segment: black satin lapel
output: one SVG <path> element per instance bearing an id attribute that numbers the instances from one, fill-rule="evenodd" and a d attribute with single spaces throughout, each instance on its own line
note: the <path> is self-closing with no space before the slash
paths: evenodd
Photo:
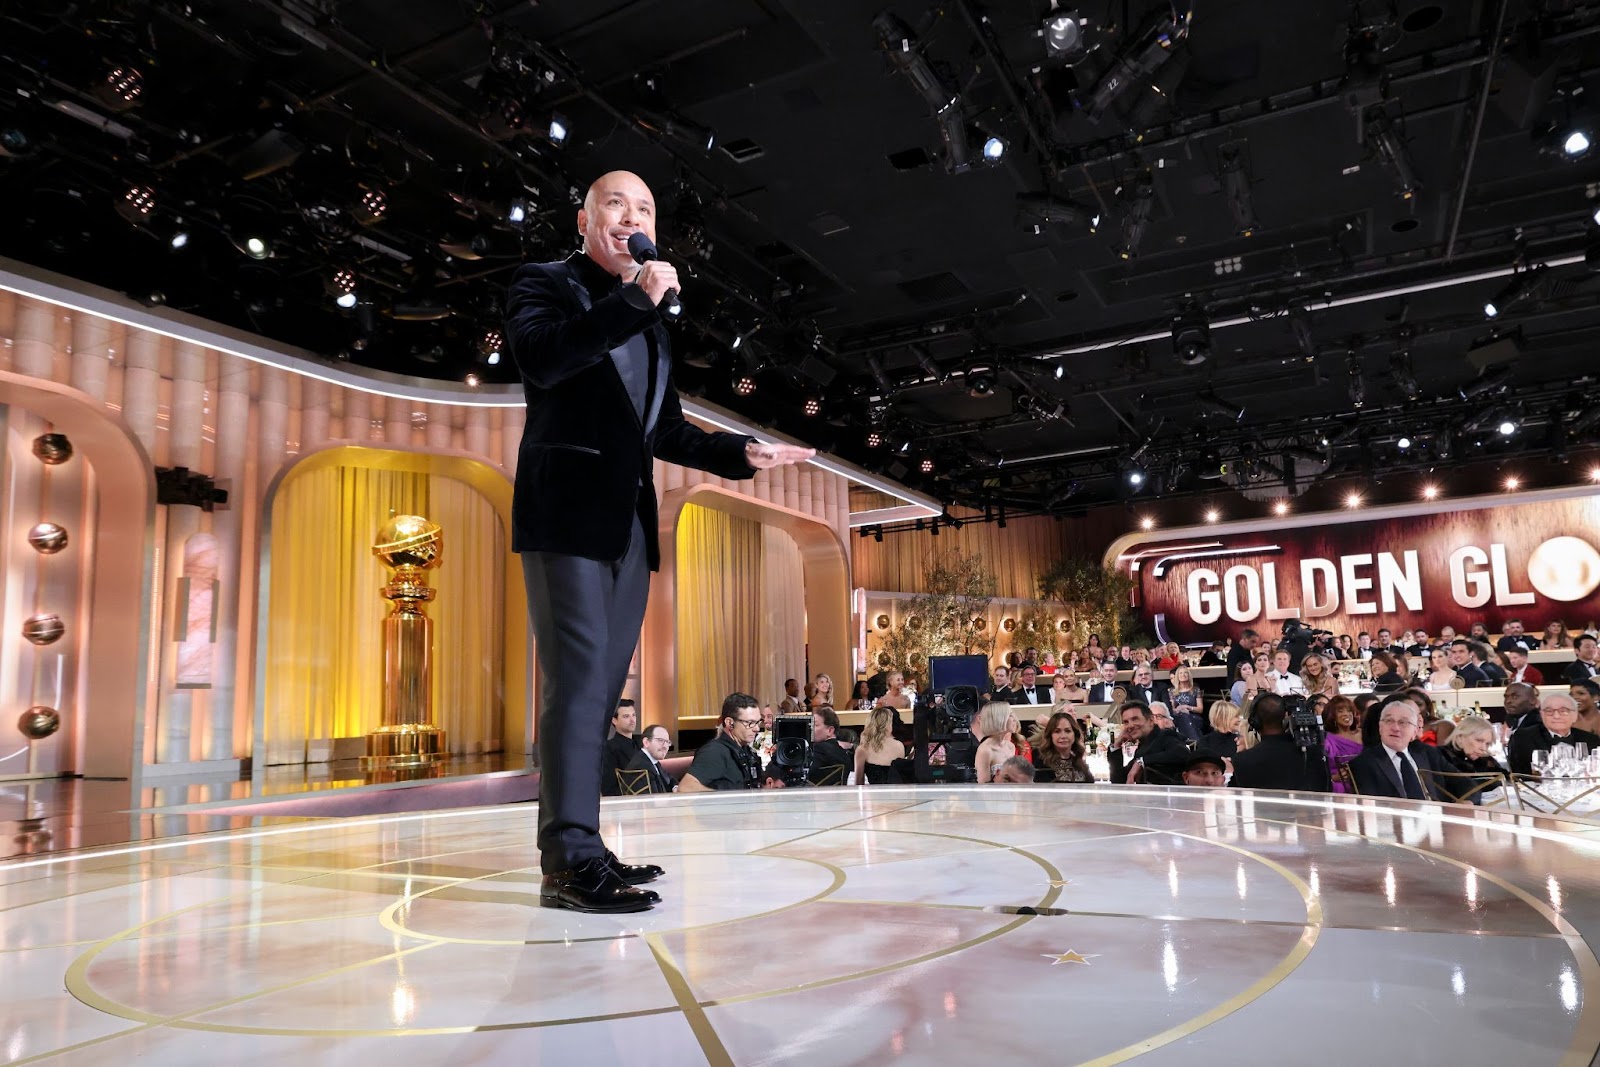
<path id="1" fill-rule="evenodd" d="M 647 433 L 652 430 L 658 417 L 668 382 L 670 367 L 670 352 L 667 332 L 662 325 L 657 324 L 652 327 L 656 363 L 655 386 L 652 394 L 648 399 L 644 424 Z"/>
<path id="2" fill-rule="evenodd" d="M 638 419 L 640 410 L 635 398 L 642 395 L 646 387 L 645 383 L 639 379 L 639 375 L 627 357 L 627 348 L 623 346 L 611 350 L 610 354 L 611 362 L 617 373 L 627 401 L 628 410 Z"/>

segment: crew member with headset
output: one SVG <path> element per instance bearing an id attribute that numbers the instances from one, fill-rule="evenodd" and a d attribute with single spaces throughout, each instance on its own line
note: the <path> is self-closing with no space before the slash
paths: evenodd
<path id="1" fill-rule="evenodd" d="M 1238 788 L 1296 790 L 1305 791 L 1327 791 L 1326 770 L 1319 776 L 1310 764 L 1316 755 L 1304 752 L 1288 732 L 1288 718 L 1284 698 L 1274 693 L 1262 693 L 1255 698 L 1249 709 L 1249 725 L 1261 738 L 1257 744 L 1233 757 L 1233 775 L 1230 784 Z"/>

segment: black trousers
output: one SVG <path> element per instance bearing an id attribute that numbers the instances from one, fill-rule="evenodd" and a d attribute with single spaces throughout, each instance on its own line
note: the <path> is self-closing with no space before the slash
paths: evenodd
<path id="1" fill-rule="evenodd" d="M 641 630 L 650 582 L 642 525 L 637 517 L 624 558 L 612 563 L 547 552 L 521 552 L 530 616 L 540 674 L 538 737 L 541 776 L 537 839 L 543 873 L 555 873 L 606 854 L 599 832 L 602 750 L 612 715 L 620 698 Z"/>

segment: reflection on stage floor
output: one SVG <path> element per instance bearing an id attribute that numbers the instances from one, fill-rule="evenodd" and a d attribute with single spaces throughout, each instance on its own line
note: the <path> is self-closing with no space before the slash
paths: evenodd
<path id="1" fill-rule="evenodd" d="M 626 859 L 662 864 L 661 905 L 643 915 L 591 916 L 538 908 L 533 805 L 282 823 L 86 852 L 22 858 L 0 865 L 0 1052 L 10 1062 L 298 1063 L 551 1064 L 1206 1063 L 1589 1063 L 1600 1044 L 1600 825 L 1404 802 L 1200 790 L 1023 786 L 814 790 L 608 800 L 602 818 L 608 843 Z"/>

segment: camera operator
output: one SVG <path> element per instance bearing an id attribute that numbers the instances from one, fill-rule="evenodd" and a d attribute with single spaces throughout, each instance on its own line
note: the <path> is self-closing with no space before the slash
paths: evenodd
<path id="1" fill-rule="evenodd" d="M 758 703 L 752 696 L 736 693 L 727 697 L 722 705 L 718 735 L 698 750 L 690 767 L 681 780 L 678 791 L 687 792 L 782 787 L 783 782 L 763 777 L 759 758 L 750 746 L 763 723 Z"/>
<path id="2" fill-rule="evenodd" d="M 1321 783 L 1307 752 L 1290 736 L 1285 698 L 1272 693 L 1263 693 L 1257 697 L 1250 709 L 1250 726 L 1261 738 L 1252 748 L 1234 755 L 1232 785 L 1240 788 L 1326 791 L 1329 787 L 1324 779 Z M 1325 768 L 1320 778 L 1326 779 Z"/>
<path id="3" fill-rule="evenodd" d="M 1287 650 L 1290 655 L 1289 671 L 1299 673 L 1301 663 L 1307 653 L 1312 650 L 1313 644 L 1322 636 L 1332 637 L 1328 631 L 1317 631 L 1310 628 L 1298 618 L 1285 619 L 1282 625 L 1282 639 L 1279 646 L 1280 651 Z"/>

